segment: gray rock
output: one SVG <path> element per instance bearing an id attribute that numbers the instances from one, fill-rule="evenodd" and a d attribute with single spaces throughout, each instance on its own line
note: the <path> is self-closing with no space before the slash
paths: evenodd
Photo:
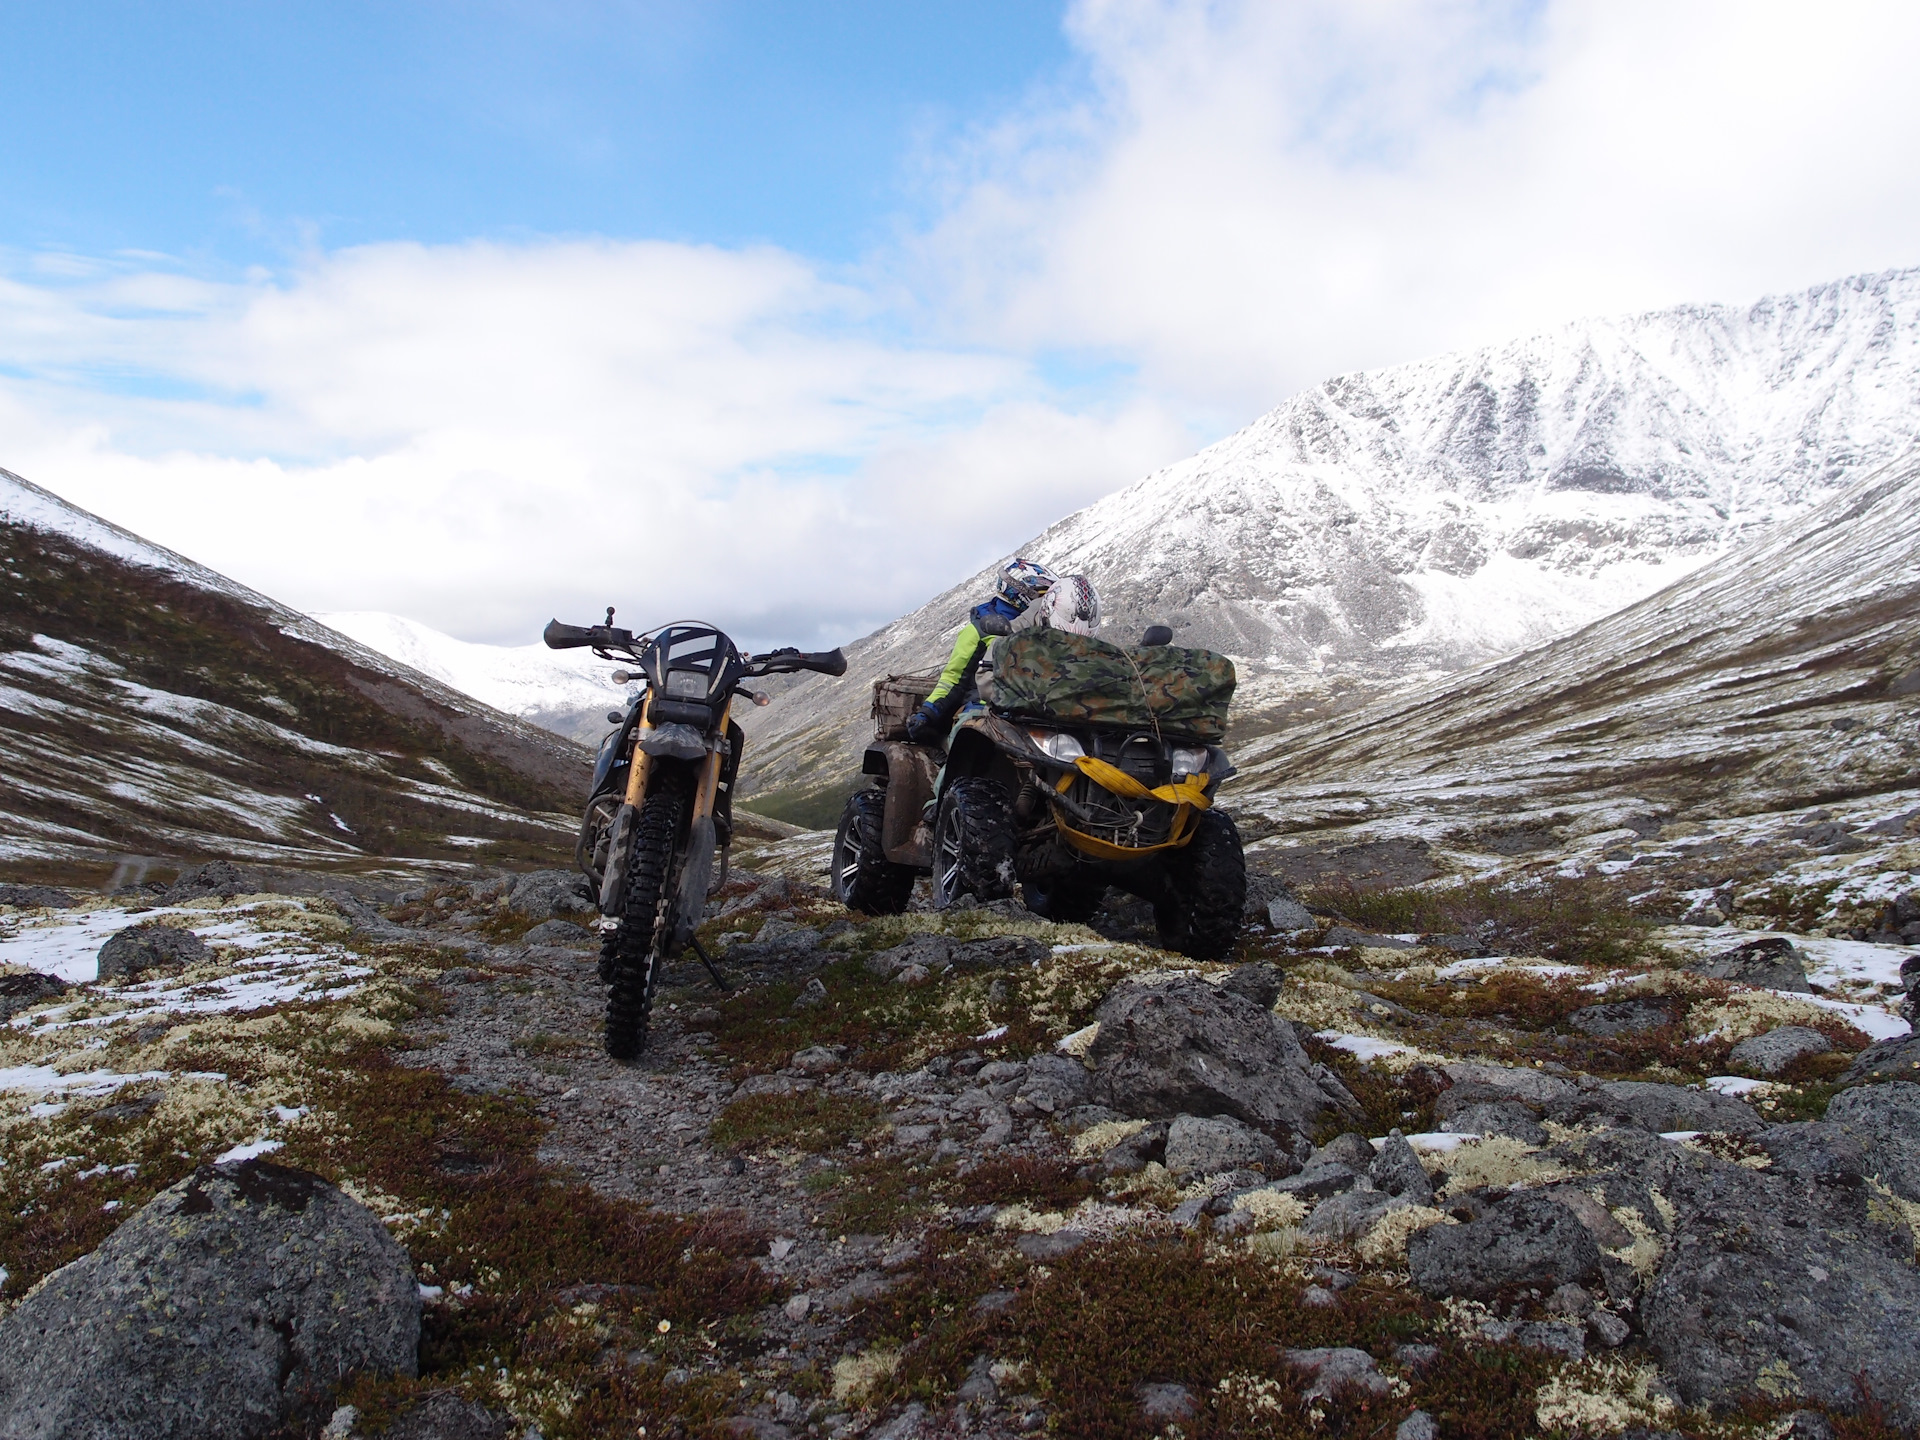
<path id="1" fill-rule="evenodd" d="M 1763 988 L 1809 993 L 1811 989 L 1806 975 L 1804 955 L 1787 940 L 1774 936 L 1749 942 L 1682 967 L 1704 978 L 1723 980 Z"/>
<path id="2" fill-rule="evenodd" d="M 1395 1440 L 1437 1440 L 1438 1430 L 1436 1423 L 1430 1414 L 1423 1410 L 1415 1410 L 1401 1421 L 1395 1432 Z"/>
<path id="3" fill-rule="evenodd" d="M 1071 1229 L 1062 1229 L 1048 1234 L 1023 1234 L 1016 1242 L 1016 1250 L 1028 1260 L 1038 1262 L 1056 1260 L 1072 1253 L 1086 1243 L 1088 1236 L 1085 1232 Z"/>
<path id="4" fill-rule="evenodd" d="M 597 903 L 588 893 L 589 882 L 575 871 L 553 869 L 527 872 L 516 878 L 507 894 L 508 907 L 517 912 L 541 916 L 562 915 L 590 915 L 598 913 Z"/>
<path id="5" fill-rule="evenodd" d="M 530 928 L 522 938 L 524 944 L 531 946 L 581 946 L 596 945 L 600 942 L 598 934 L 568 920 L 555 918 L 544 921 Z"/>
<path id="6" fill-rule="evenodd" d="M 1721 1165 L 1691 1189 L 1641 1311 L 1643 1331 L 1654 1354 L 1689 1404 L 1734 1404 L 1769 1385 L 1791 1384 L 1804 1399 L 1836 1410 L 1856 1407 L 1863 1381 L 1899 1426 L 1920 1422 L 1920 1294 L 1912 1232 L 1892 1222 L 1865 1187 L 1808 1185 L 1801 1179 Z"/>
<path id="7" fill-rule="evenodd" d="M 1274 965 L 1263 962 L 1255 962 L 1236 967 L 1219 982 L 1221 989 L 1243 996 L 1266 1010 L 1271 1010 L 1278 999 L 1284 986 L 1284 974 Z"/>
<path id="8" fill-rule="evenodd" d="M 1544 1107 L 1578 1094 L 1578 1087 L 1569 1081 L 1536 1069 L 1502 1066 L 1479 1062 L 1453 1062 L 1441 1067 L 1456 1089 L 1466 1086 L 1486 1086 L 1486 1093 L 1475 1094 L 1473 1104 L 1480 1099 L 1515 1099 L 1531 1107 Z M 1436 1105 L 1436 1114 L 1454 1092 L 1448 1091 L 1441 1095 Z"/>
<path id="9" fill-rule="evenodd" d="M 1195 978 L 1184 978 L 1120 985 L 1096 1012 L 1102 1027 L 1089 1055 L 1094 1065 L 1094 1100 L 1128 1114 L 1147 1118 L 1228 1115 L 1270 1135 L 1290 1150 L 1296 1137 L 1309 1136 L 1327 1113 L 1337 1108 L 1358 1115 L 1358 1107 L 1330 1075 L 1319 1075 L 1289 1026 L 1250 1000 Z"/>
<path id="10" fill-rule="evenodd" d="M 1550 1313 L 1576 1318 L 1584 1317 L 1594 1309 L 1595 1298 L 1585 1287 L 1569 1283 L 1556 1288 L 1545 1302 L 1546 1308 Z"/>
<path id="11" fill-rule="evenodd" d="M 845 1062 L 845 1050 L 840 1046 L 812 1046 L 796 1052 L 792 1058 L 791 1067 L 806 1074 L 826 1074 L 841 1068 Z"/>
<path id="12" fill-rule="evenodd" d="M 1169 1124 L 1164 1163 L 1176 1180 L 1245 1168 L 1276 1166 L 1282 1157 L 1272 1138 L 1230 1117 L 1209 1118 L 1179 1115 Z"/>
<path id="13" fill-rule="evenodd" d="M 926 1407 L 919 1403 L 911 1403 L 897 1415 L 867 1432 L 867 1440 L 924 1440 L 932 1434 L 932 1422 Z"/>
<path id="14" fill-rule="evenodd" d="M 381 1436 L 381 1440 L 518 1440 L 518 1433 L 509 1416 L 495 1412 L 453 1391 L 440 1391 L 428 1395 L 411 1405 Z"/>
<path id="15" fill-rule="evenodd" d="M 1631 1334 L 1631 1327 L 1623 1318 L 1609 1311 L 1595 1310 L 1587 1316 L 1587 1332 L 1596 1344 L 1606 1349 L 1614 1349 L 1625 1343 Z"/>
<path id="16" fill-rule="evenodd" d="M 1830 1052 L 1833 1047 L 1824 1035 L 1807 1027 L 1787 1025 L 1745 1039 L 1734 1045 L 1729 1053 L 1730 1064 L 1737 1070 L 1747 1074 L 1778 1075 L 1803 1058 Z"/>
<path id="17" fill-rule="evenodd" d="M 1375 1150 L 1364 1135 L 1352 1131 L 1343 1133 L 1314 1151 L 1308 1165 L 1327 1163 L 1343 1165 L 1357 1172 L 1365 1172 L 1375 1160 Z"/>
<path id="18" fill-rule="evenodd" d="M 1835 1431 L 1830 1419 L 1816 1411 L 1802 1409 L 1792 1412 L 1788 1417 L 1787 1429 L 1780 1440 L 1835 1440 Z"/>
<path id="19" fill-rule="evenodd" d="M 816 1008 L 827 1003 L 828 993 L 823 982 L 817 976 L 810 979 L 807 984 L 795 998 L 790 1007 L 794 1011 Z"/>
<path id="20" fill-rule="evenodd" d="M 1359 1239 L 1389 1210 L 1409 1208 L 1409 1201 L 1369 1190 L 1353 1189 L 1322 1199 L 1315 1207 L 1302 1228 L 1305 1233 L 1346 1243 Z"/>
<path id="21" fill-rule="evenodd" d="M 1176 1383 L 1142 1383 L 1134 1389 L 1141 1417 L 1156 1428 L 1170 1424 L 1179 1424 L 1191 1419 L 1198 1413 L 1199 1405 L 1192 1392 L 1187 1386 Z"/>
<path id="22" fill-rule="evenodd" d="M 32 971 L 19 971 L 0 975 L 0 1022 L 9 1019 L 14 1015 L 33 1006 L 66 993 L 70 986 L 57 977 Z"/>
<path id="23" fill-rule="evenodd" d="M 1417 1206 L 1431 1206 L 1434 1198 L 1431 1180 L 1412 1148 L 1398 1129 L 1391 1131 L 1366 1172 L 1376 1191 L 1402 1198 Z"/>
<path id="24" fill-rule="evenodd" d="M 1525 1107 L 1514 1101 L 1481 1102 L 1466 1107 L 1444 1120 L 1441 1129 L 1448 1133 L 1509 1137 L 1534 1146 L 1544 1146 L 1550 1137 Z"/>
<path id="25" fill-rule="evenodd" d="M 953 944 L 947 936 L 935 934 L 914 935 L 909 940 L 870 956 L 865 963 L 867 970 L 876 975 L 890 977 L 910 967 L 917 966 L 932 974 L 948 968 Z"/>
<path id="26" fill-rule="evenodd" d="M 1373 1357 L 1366 1351 L 1350 1347 L 1286 1349 L 1282 1357 L 1287 1363 L 1311 1376 L 1311 1380 L 1301 1393 L 1302 1401 L 1331 1400 L 1341 1389 L 1357 1389 L 1376 1398 L 1391 1394 L 1392 1384 L 1378 1369 Z"/>
<path id="27" fill-rule="evenodd" d="M 1564 1124 L 1576 1124 L 1601 1119 L 1654 1132 L 1703 1131 L 1750 1134 L 1762 1128 L 1762 1122 L 1753 1109 L 1737 1099 L 1713 1092 L 1651 1082 L 1607 1082 L 1549 1108 L 1549 1117 Z"/>
<path id="28" fill-rule="evenodd" d="M 1546 1321 L 1507 1321 L 1489 1320 L 1480 1325 L 1480 1334 L 1489 1340 L 1515 1343 L 1529 1348 L 1547 1351 L 1577 1362 L 1585 1357 L 1584 1326 L 1564 1322 Z"/>
<path id="29" fill-rule="evenodd" d="M 1320 938 L 1323 945 L 1335 947 L 1374 948 L 1405 950 L 1416 948 L 1416 942 L 1399 939 L 1392 936 L 1361 931 L 1342 925 L 1333 925 Z"/>
<path id="30" fill-rule="evenodd" d="M 311 1423 L 330 1414 L 332 1392 L 355 1373 L 415 1375 L 420 1318 L 419 1289 L 405 1254 L 376 1216 L 316 1176 L 255 1159 L 201 1169 L 154 1198 L 92 1252 L 51 1275 L 0 1322 L 0 1434 L 23 1437 L 112 1437 L 129 1440 L 190 1435 L 216 1440 L 266 1436 L 288 1422 Z"/>
<path id="31" fill-rule="evenodd" d="M 1755 1138 L 1772 1160 L 1772 1168 L 1782 1174 L 1795 1175 L 1814 1184 L 1859 1185 L 1872 1168 L 1862 1139 L 1837 1124 L 1820 1121 L 1783 1124 L 1766 1128 Z"/>
<path id="32" fill-rule="evenodd" d="M 992 1377 L 992 1356 L 982 1354 L 973 1360 L 966 1377 L 956 1389 L 956 1400 L 972 1405 L 986 1407 L 997 1404 L 1000 1397 L 999 1387 Z"/>
<path id="33" fill-rule="evenodd" d="M 1009 935 L 955 943 L 949 953 L 949 963 L 955 968 L 970 971 L 1027 968 L 1047 959 L 1052 952 L 1045 942 L 1029 936 Z"/>
<path id="34" fill-rule="evenodd" d="M 1865 1153 L 1864 1172 L 1877 1178 L 1905 1200 L 1920 1202 L 1920 1084 L 1903 1081 L 1843 1091 L 1829 1103 L 1824 1122 L 1860 1145 Z"/>
<path id="35" fill-rule="evenodd" d="M 1085 1104 L 1092 1092 L 1092 1075 L 1079 1060 L 1062 1054 L 1044 1053 L 1033 1056 L 1027 1063 L 1025 1076 L 1017 1095 L 1047 1115 L 1067 1116 Z"/>
<path id="36" fill-rule="evenodd" d="M 722 1420 L 719 1425 L 720 1433 L 732 1440 L 794 1440 L 794 1432 L 787 1426 L 766 1418 L 751 1416 L 735 1416 Z M 912 1430 L 895 1432 L 888 1426 L 889 1433 L 899 1435 L 910 1435 L 918 1432 Z"/>
<path id="37" fill-rule="evenodd" d="M 43 908 L 62 909 L 71 908 L 78 903 L 74 896 L 67 891 L 52 886 L 34 885 L 0 884 L 0 904 L 17 908 Z"/>
<path id="38" fill-rule="evenodd" d="M 267 892 L 274 888 L 266 876 L 254 867 L 236 865 L 226 860 L 214 860 L 182 871 L 167 889 L 164 898 L 168 904 L 181 904 L 188 900 L 213 896 L 230 899 L 237 895 Z"/>
<path id="39" fill-rule="evenodd" d="M 1869 1084 L 1892 1080 L 1920 1081 L 1920 1031 L 1903 1036 L 1895 1037 L 1875 1043 L 1856 1057 L 1842 1078 L 1845 1085 Z"/>
<path id="40" fill-rule="evenodd" d="M 182 968 L 209 959 L 211 953 L 203 941 L 190 930 L 156 924 L 139 924 L 117 932 L 102 945 L 98 953 L 99 979 L 130 977 L 150 969 Z"/>
<path id="41" fill-rule="evenodd" d="M 1504 1200 L 1478 1219 L 1464 1225 L 1431 1227 L 1414 1233 L 1409 1240 L 1409 1265 L 1415 1286 L 1430 1297 L 1488 1298 L 1508 1285 L 1524 1284 L 1547 1289 L 1592 1278 L 1601 1270 L 1601 1253 L 1590 1232 L 1570 1210 L 1541 1194 L 1523 1191 Z"/>
<path id="42" fill-rule="evenodd" d="M 1359 1183 L 1360 1175 L 1349 1166 L 1333 1161 L 1310 1161 L 1309 1165 L 1299 1173 L 1276 1181 L 1272 1188 L 1304 1200 L 1322 1199 L 1352 1190 Z"/>
<path id="43" fill-rule="evenodd" d="M 1271 900 L 1267 908 L 1268 923 L 1274 931 L 1284 934 L 1293 934 L 1317 928 L 1317 923 L 1313 915 L 1297 900 L 1290 895 L 1282 893 Z"/>
<path id="44" fill-rule="evenodd" d="M 1660 999 L 1640 998 L 1583 1007 L 1568 1014 L 1567 1021 L 1574 1029 L 1596 1038 L 1609 1038 L 1621 1035 L 1645 1033 L 1675 1023 L 1676 1011 L 1672 1002 Z"/>

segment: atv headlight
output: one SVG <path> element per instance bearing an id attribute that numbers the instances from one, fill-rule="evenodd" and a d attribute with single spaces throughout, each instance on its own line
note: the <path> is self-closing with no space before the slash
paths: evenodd
<path id="1" fill-rule="evenodd" d="M 1173 776 L 1175 783 L 1187 776 L 1205 773 L 1208 761 L 1208 750 L 1203 747 L 1177 747 L 1172 750 L 1170 758 Z"/>
<path id="2" fill-rule="evenodd" d="M 704 700 L 707 694 L 708 677 L 701 672 L 689 670 L 673 670 L 667 676 L 666 694 L 671 698 L 695 700 Z"/>
<path id="3" fill-rule="evenodd" d="M 1064 763 L 1070 763 L 1087 753 L 1076 737 L 1068 733 L 1039 730 L 1030 730 L 1028 734 L 1038 748 L 1050 757 Z"/>

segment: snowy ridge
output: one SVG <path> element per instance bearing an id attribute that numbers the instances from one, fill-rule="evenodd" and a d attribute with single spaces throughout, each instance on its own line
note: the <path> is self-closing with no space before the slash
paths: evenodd
<path id="1" fill-rule="evenodd" d="M 1241 731 L 1268 729 L 1288 707 L 1321 714 L 1386 687 L 1462 670 L 1555 638 L 1650 594 L 1770 527 L 1794 520 L 1859 477 L 1920 445 L 1920 269 L 1849 279 L 1746 306 L 1683 306 L 1626 319 L 1581 321 L 1545 335 L 1332 380 L 1294 397 L 1238 433 L 1063 520 L 1016 552 L 1095 579 L 1115 634 L 1166 621 L 1182 642 L 1225 650 L 1242 664 Z M 873 677 L 932 667 L 967 608 L 988 590 L 990 568 L 851 647 L 845 680 L 800 682 L 781 705 L 749 717 L 748 794 L 843 785 L 855 766 Z"/>

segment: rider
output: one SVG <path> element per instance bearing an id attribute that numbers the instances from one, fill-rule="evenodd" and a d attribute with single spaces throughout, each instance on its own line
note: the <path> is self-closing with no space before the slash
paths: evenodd
<path id="1" fill-rule="evenodd" d="M 992 636 L 1004 634 L 1032 602 L 1052 586 L 1055 577 L 1044 565 L 1017 557 L 1001 569 L 994 595 L 970 612 L 955 641 L 947 663 L 934 690 L 908 720 L 906 728 L 909 740 L 917 744 L 937 744 L 949 728 L 956 712 L 974 694 L 976 673 Z"/>

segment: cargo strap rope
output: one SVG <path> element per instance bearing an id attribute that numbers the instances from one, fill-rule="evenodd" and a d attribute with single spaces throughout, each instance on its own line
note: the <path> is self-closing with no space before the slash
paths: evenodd
<path id="1" fill-rule="evenodd" d="M 1156 799 L 1177 806 L 1167 841 L 1156 844 L 1136 847 L 1121 846 L 1072 828 L 1056 812 L 1055 823 L 1069 844 L 1098 860 L 1126 860 L 1182 845 L 1192 837 L 1187 833 L 1193 811 L 1210 808 L 1211 802 L 1205 793 L 1208 776 L 1191 774 L 1179 784 L 1151 788 L 1107 762 L 1089 755 L 1076 758 L 1075 768 L 1106 790 L 1126 799 Z M 1073 783 L 1074 772 L 1066 772 L 1055 787 L 1062 794 Z"/>

